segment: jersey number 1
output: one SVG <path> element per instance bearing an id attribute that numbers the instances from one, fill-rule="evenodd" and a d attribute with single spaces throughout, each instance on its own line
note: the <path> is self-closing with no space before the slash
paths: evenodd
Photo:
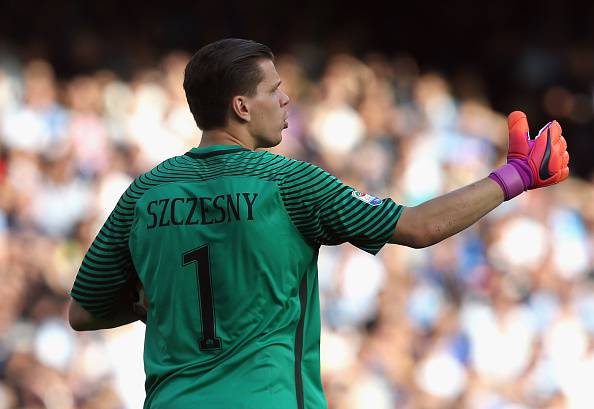
<path id="1" fill-rule="evenodd" d="M 184 253 L 182 257 L 182 262 L 184 266 L 195 262 L 195 271 L 199 296 L 199 308 L 201 316 L 202 328 L 202 338 L 200 339 L 199 346 L 201 350 L 215 350 L 221 348 L 221 340 L 216 336 L 215 323 L 215 315 L 211 282 L 209 248 L 208 244 L 202 246 Z"/>

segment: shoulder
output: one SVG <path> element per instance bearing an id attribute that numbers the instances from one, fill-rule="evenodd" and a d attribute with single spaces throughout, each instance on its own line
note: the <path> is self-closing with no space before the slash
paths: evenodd
<path id="1" fill-rule="evenodd" d="M 250 151 L 238 153 L 241 159 L 240 161 L 243 175 L 248 176 L 252 176 L 273 181 L 281 184 L 286 178 L 291 176 L 302 169 L 315 167 L 314 165 L 298 160 L 286 157 L 282 155 L 262 150 L 264 151 Z"/>
<path id="2" fill-rule="evenodd" d="M 282 164 L 284 168 L 287 172 L 285 172 L 286 178 L 290 178 L 301 175 L 305 173 L 312 174 L 312 173 L 317 174 L 321 173 L 328 174 L 328 172 L 316 165 L 309 162 L 304 161 L 290 158 L 277 154 L 266 152 L 266 159 L 272 161 Z"/>
<path id="3" fill-rule="evenodd" d="M 170 181 L 178 175 L 184 172 L 190 172 L 194 169 L 191 161 L 184 157 L 184 155 L 180 155 L 169 158 L 161 162 L 152 168 L 136 176 L 125 191 L 124 195 L 134 200 L 138 200 L 148 191 Z"/>

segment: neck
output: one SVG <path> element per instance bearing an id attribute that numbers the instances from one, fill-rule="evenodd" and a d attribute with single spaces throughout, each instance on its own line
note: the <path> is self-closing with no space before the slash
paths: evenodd
<path id="1" fill-rule="evenodd" d="M 242 137 L 241 133 L 233 132 L 228 129 L 214 129 L 212 130 L 204 131 L 200 142 L 199 147 L 205 147 L 215 145 L 238 145 L 254 151 L 256 148 L 255 144 L 252 138 Z"/>

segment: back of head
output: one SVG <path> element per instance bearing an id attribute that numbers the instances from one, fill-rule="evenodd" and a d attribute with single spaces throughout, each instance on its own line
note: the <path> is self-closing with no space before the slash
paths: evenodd
<path id="1" fill-rule="evenodd" d="M 229 38 L 217 41 L 204 46 L 193 55 L 186 67 L 183 85 L 189 106 L 198 126 L 203 130 L 207 130 L 224 127 L 227 123 L 232 97 L 238 95 L 254 96 L 258 83 L 262 81 L 263 75 L 257 63 L 261 58 L 275 60 L 271 50 L 265 45 L 249 40 Z"/>

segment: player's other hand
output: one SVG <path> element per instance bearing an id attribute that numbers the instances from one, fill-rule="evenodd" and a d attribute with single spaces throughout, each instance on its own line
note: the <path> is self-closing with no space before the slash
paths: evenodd
<path id="1" fill-rule="evenodd" d="M 562 135 L 562 129 L 557 121 L 550 122 L 543 127 L 534 139 L 530 139 L 528 122 L 525 114 L 520 111 L 514 111 L 508 116 L 509 142 L 507 164 L 491 173 L 489 177 L 498 182 L 504 192 L 505 200 L 511 199 L 524 191 L 558 183 L 566 179 L 569 174 L 568 164 L 569 160 L 566 141 Z"/>

